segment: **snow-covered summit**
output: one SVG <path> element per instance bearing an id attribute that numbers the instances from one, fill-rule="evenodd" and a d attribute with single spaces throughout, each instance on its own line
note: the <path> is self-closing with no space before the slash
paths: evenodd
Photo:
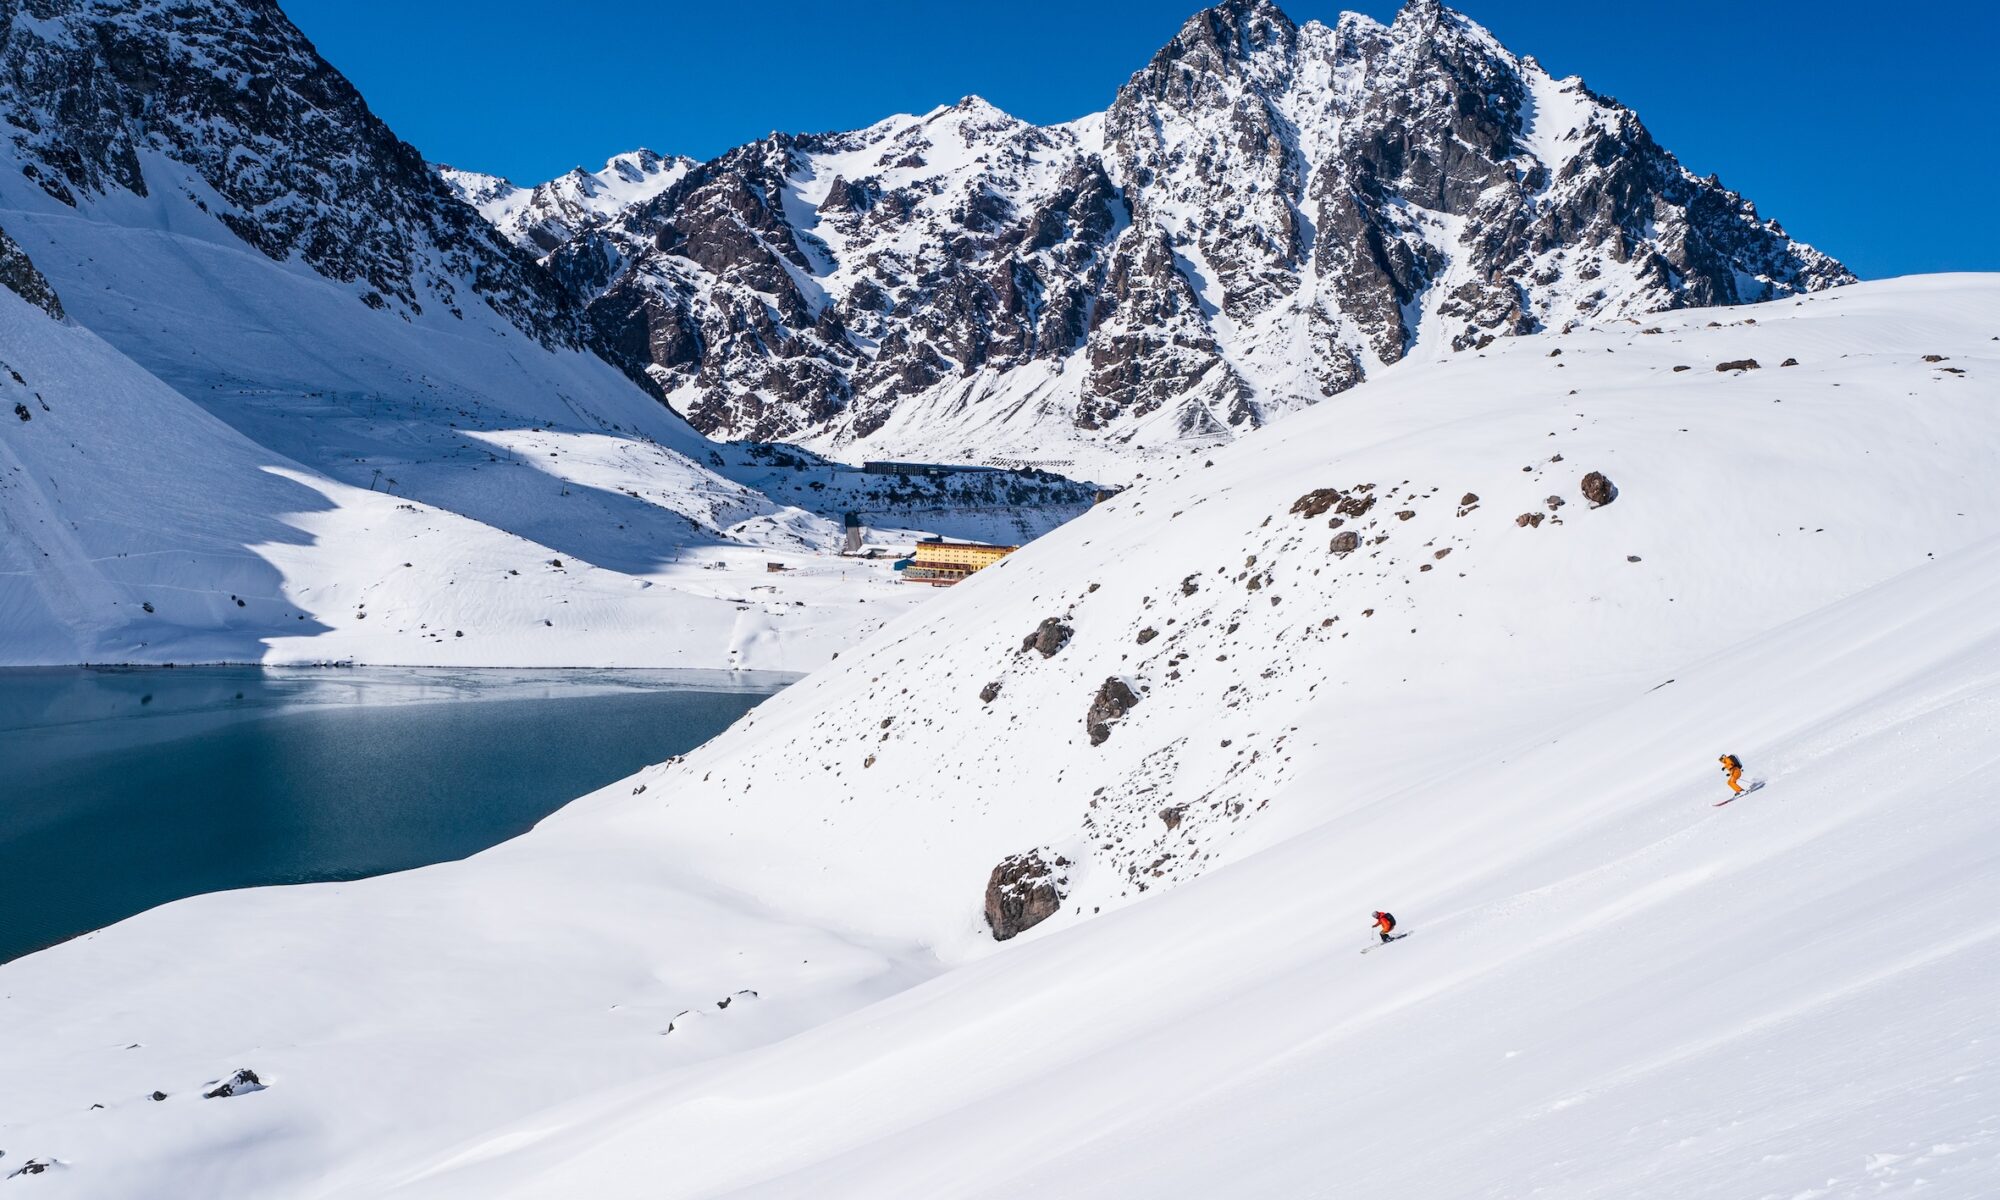
<path id="1" fill-rule="evenodd" d="M 1150 457 L 1200 449 L 1338 392 L 1411 354 L 1434 356 L 1584 320 L 1767 299 L 1851 280 L 1839 263 L 1789 237 L 1741 197 L 1682 168 L 1626 109 L 1511 52 L 1468 17 L 1432 3 L 1411 3 L 1388 26 L 1359 15 L 1301 24 L 1263 0 L 1198 12 L 1120 91 L 1106 112 L 1041 129 L 974 98 L 839 135 L 772 136 L 703 165 L 679 185 L 549 254 L 550 266 L 702 429 L 730 436 L 793 437 L 838 456 L 1049 461 L 1129 477 Z"/>
<path id="2" fill-rule="evenodd" d="M 589 172 L 580 167 L 532 188 L 523 188 L 499 177 L 440 164 L 435 170 L 462 200 L 473 207 L 511 241 L 538 256 L 599 227 L 667 190 L 695 165 L 692 159 L 662 156 L 644 147 L 613 156 L 599 171 Z"/>

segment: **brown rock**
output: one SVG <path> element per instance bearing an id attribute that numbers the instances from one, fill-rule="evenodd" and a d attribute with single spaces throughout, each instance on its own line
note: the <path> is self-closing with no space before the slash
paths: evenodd
<path id="1" fill-rule="evenodd" d="M 1174 806 L 1160 811 L 1158 815 L 1168 831 L 1177 830 L 1181 825 L 1186 811 L 1184 806 Z"/>
<path id="2" fill-rule="evenodd" d="M 1136 639 L 1139 644 L 1144 645 L 1155 639 L 1158 635 L 1158 630 L 1154 628 L 1149 627 L 1139 632 Z"/>
<path id="3" fill-rule="evenodd" d="M 1067 875 L 1059 873 L 1070 864 L 1067 860 L 1055 855 L 1052 863 L 1044 859 L 1042 850 L 1035 850 L 1006 857 L 991 872 L 985 895 L 985 917 L 996 941 L 1005 941 L 1038 924 L 1059 911 L 1068 884 Z"/>
<path id="4" fill-rule="evenodd" d="M 1085 716 L 1085 723 L 1092 745 L 1100 745 L 1110 737 L 1112 723 L 1120 720 L 1139 703 L 1139 696 L 1121 679 L 1112 676 L 1106 680 L 1094 698 Z"/>
<path id="5" fill-rule="evenodd" d="M 1537 527 L 1544 521 L 1544 514 L 1537 512 L 1528 512 L 1519 515 L 1516 519 L 1517 527 Z"/>
<path id="6" fill-rule="evenodd" d="M 1341 493 L 1335 488 L 1319 488 L 1307 493 L 1294 502 L 1289 511 L 1293 514 L 1300 515 L 1308 519 L 1317 517 L 1331 508 L 1342 499 Z"/>
<path id="7" fill-rule="evenodd" d="M 982 702 L 990 704 L 1000 694 L 1001 686 L 999 682 L 995 681 L 987 683 L 981 690 L 979 695 Z"/>
<path id="8" fill-rule="evenodd" d="M 1461 499 L 1459 503 L 1461 507 L 1468 507 L 1479 502 L 1478 494 L 1467 492 Z"/>
<path id="9" fill-rule="evenodd" d="M 1022 653 L 1032 650 L 1039 652 L 1044 658 L 1051 658 L 1064 647 L 1073 635 L 1073 630 L 1058 618 L 1051 617 L 1043 620 L 1033 632 L 1024 639 L 1020 649 Z"/>
<path id="10" fill-rule="evenodd" d="M 1344 555 L 1359 549 L 1360 539 L 1358 532 L 1350 530 L 1336 534 L 1330 544 L 1330 552 L 1339 555 Z"/>
<path id="11" fill-rule="evenodd" d="M 1715 369 L 1717 372 L 1746 371 L 1760 368 L 1760 364 L 1754 359 L 1744 359 L 1718 363 Z"/>
<path id="12" fill-rule="evenodd" d="M 1593 471 L 1582 478 L 1581 485 L 1582 496 L 1595 508 L 1608 504 L 1617 498 L 1618 490 L 1604 474 Z"/>

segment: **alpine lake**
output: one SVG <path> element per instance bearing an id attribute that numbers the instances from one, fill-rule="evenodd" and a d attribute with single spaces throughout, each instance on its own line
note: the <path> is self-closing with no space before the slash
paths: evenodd
<path id="1" fill-rule="evenodd" d="M 225 667 L 0 669 L 0 963 L 180 898 L 231 888 L 360 878 L 466 857 L 522 833 L 570 800 L 707 741 L 793 678 L 768 672 Z"/>

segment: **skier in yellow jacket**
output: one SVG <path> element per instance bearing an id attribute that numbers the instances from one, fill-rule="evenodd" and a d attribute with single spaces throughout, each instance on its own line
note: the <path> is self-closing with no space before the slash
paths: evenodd
<path id="1" fill-rule="evenodd" d="M 1744 768 L 1739 758 L 1732 754 L 1725 754 L 1718 758 L 1729 787 L 1735 795 L 1742 795 L 1745 791 L 1740 781 Z"/>

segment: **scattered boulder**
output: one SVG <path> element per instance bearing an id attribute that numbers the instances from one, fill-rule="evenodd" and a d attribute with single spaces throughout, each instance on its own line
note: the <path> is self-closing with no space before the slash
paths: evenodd
<path id="1" fill-rule="evenodd" d="M 979 696 L 983 703 L 990 704 L 1000 694 L 1001 686 L 998 681 L 988 682 L 981 690 Z"/>
<path id="2" fill-rule="evenodd" d="M 985 895 L 985 917 L 996 941 L 1005 941 L 1055 915 L 1060 909 L 1068 883 L 1067 875 L 1059 873 L 1071 864 L 1060 856 L 1053 856 L 1053 863 L 1044 859 L 1041 849 L 1006 857 L 991 872 Z"/>
<path id="3" fill-rule="evenodd" d="M 1174 806 L 1161 810 L 1158 814 L 1166 828 L 1170 832 L 1178 829 L 1182 824 L 1186 811 L 1185 806 Z"/>
<path id="4" fill-rule="evenodd" d="M 1463 496 L 1459 502 L 1461 507 L 1469 507 L 1479 502 L 1479 495 L 1469 492 Z"/>
<path id="5" fill-rule="evenodd" d="M 1290 513 L 1309 519 L 1318 517 L 1332 507 L 1342 499 L 1342 495 L 1337 488 L 1319 488 L 1307 493 L 1294 502 L 1290 509 Z"/>
<path id="6" fill-rule="evenodd" d="M 27 422 L 32 419 L 32 415 L 29 409 L 22 403 L 17 402 L 14 408 L 15 413 L 21 422 Z"/>
<path id="7" fill-rule="evenodd" d="M 1031 649 L 1038 652 L 1045 658 L 1051 658 L 1064 647 L 1073 635 L 1073 630 L 1058 618 L 1051 617 L 1043 620 L 1031 634 L 1024 638 L 1020 650 L 1023 654 Z"/>
<path id="8" fill-rule="evenodd" d="M 1754 359 L 1744 359 L 1718 363 L 1715 369 L 1718 372 L 1743 371 L 1760 369 L 1760 364 Z"/>
<path id="9" fill-rule="evenodd" d="M 1798 359 L 1789 357 L 1780 364 L 1781 367 L 1791 367 L 1799 365 Z"/>
<path id="10" fill-rule="evenodd" d="M 263 1084 L 255 1072 L 247 1067 L 236 1071 L 225 1080 L 214 1083 L 202 1093 L 203 1098 L 225 1098 L 247 1094 L 265 1089 L 268 1085 Z"/>
<path id="11" fill-rule="evenodd" d="M 1547 497 L 1545 502 L 1548 509 L 1552 512 L 1564 506 L 1566 502 L 1560 495 L 1551 495 Z"/>
<path id="12" fill-rule="evenodd" d="M 1190 574 L 1181 581 L 1180 590 L 1184 596 L 1191 596 L 1197 593 L 1199 589 L 1199 579 L 1197 574 Z"/>
<path id="13" fill-rule="evenodd" d="M 1519 515 L 1516 519 L 1516 527 L 1538 527 L 1545 518 L 1545 514 L 1538 512 L 1527 512 Z"/>
<path id="14" fill-rule="evenodd" d="M 37 1175 L 45 1172 L 54 1166 L 59 1165 L 59 1160 L 49 1159 L 30 1159 L 21 1167 L 7 1174 L 7 1178 L 11 1179 L 26 1175 Z"/>
<path id="15" fill-rule="evenodd" d="M 1358 487 L 1355 492 L 1343 497 L 1334 507 L 1340 515 L 1357 518 L 1363 516 L 1374 506 L 1377 498 L 1366 493 Z M 1373 485 L 1364 485 L 1365 488 Z"/>
<path id="16" fill-rule="evenodd" d="M 1398 519 L 1402 521 L 1407 521 L 1411 519 L 1416 515 L 1415 510 L 1400 510 L 1395 514 Z"/>
<path id="17" fill-rule="evenodd" d="M 1618 490 L 1604 474 L 1593 471 L 1582 478 L 1581 485 L 1582 496 L 1594 507 L 1601 507 L 1610 503 L 1618 496 Z"/>
<path id="18" fill-rule="evenodd" d="M 1637 563 L 1642 561 L 1641 557 L 1636 555 L 1628 555 L 1627 558 L 1628 563 Z"/>
<path id="19" fill-rule="evenodd" d="M 1937 363 L 1950 360 L 1945 356 L 1934 354 L 1926 354 L 1922 356 L 1922 361 L 1926 363 Z"/>
<path id="20" fill-rule="evenodd" d="M 1673 373 L 1679 373 L 1688 371 L 1692 369 L 1690 366 L 1684 365 L 1677 365 L 1672 368 Z"/>
<path id="21" fill-rule="evenodd" d="M 1157 637 L 1159 632 L 1156 628 L 1149 627 L 1140 631 L 1136 636 L 1137 643 L 1143 645 L 1148 643 Z"/>
<path id="22" fill-rule="evenodd" d="M 1452 547 L 1446 547 L 1436 550 L 1433 557 L 1437 560 L 1442 560 L 1450 555 L 1452 551 Z"/>
<path id="23" fill-rule="evenodd" d="M 159 1090 L 154 1090 L 148 1097 L 151 1101 L 158 1102 L 166 1100 L 169 1094 Z"/>
<path id="24" fill-rule="evenodd" d="M 1336 534 L 1330 542 L 1330 552 L 1337 555 L 1345 555 L 1359 549 L 1360 539 L 1358 532 L 1350 530 Z"/>
<path id="25" fill-rule="evenodd" d="M 1124 680 L 1114 676 L 1107 679 L 1100 688 L 1086 714 L 1085 722 L 1092 745 L 1100 745 L 1110 737 L 1112 723 L 1121 719 L 1139 703 L 1139 697 Z"/>

